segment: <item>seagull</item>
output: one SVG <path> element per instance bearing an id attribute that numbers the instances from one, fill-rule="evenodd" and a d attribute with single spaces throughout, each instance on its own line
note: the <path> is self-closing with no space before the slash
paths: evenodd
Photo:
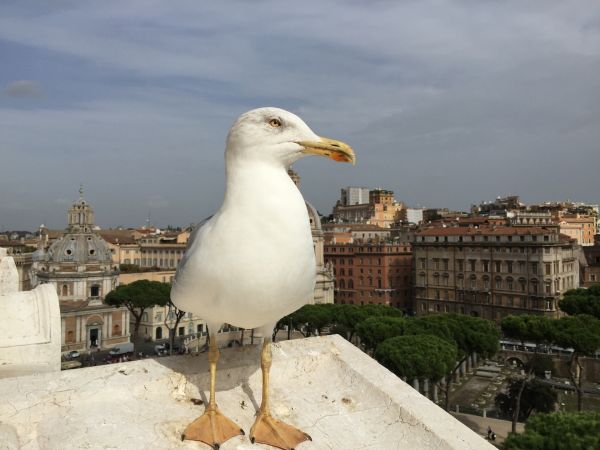
<path id="1" fill-rule="evenodd" d="M 262 388 L 262 404 L 250 432 L 250 440 L 284 449 L 292 449 L 305 440 L 310 440 L 310 435 L 272 417 L 269 404 L 269 373 L 272 360 L 270 343 L 274 326 L 280 318 L 291 313 L 310 301 L 314 294 L 316 265 L 309 219 L 304 199 L 287 172 L 287 167 L 305 155 L 319 155 L 341 162 L 355 163 L 355 156 L 351 147 L 343 142 L 318 136 L 296 115 L 278 108 L 269 107 L 252 110 L 241 115 L 229 131 L 225 153 L 226 173 L 226 189 L 223 203 L 217 213 L 198 226 L 190 236 L 185 254 L 180 262 L 172 285 L 171 299 L 179 309 L 199 315 L 205 319 L 209 331 L 210 399 L 203 415 L 188 425 L 183 434 L 183 439 L 201 441 L 217 449 L 225 441 L 245 432 L 218 410 L 215 399 L 216 367 L 220 355 L 216 342 L 216 333 L 224 323 L 246 329 L 258 329 L 265 338 L 261 352 Z"/>

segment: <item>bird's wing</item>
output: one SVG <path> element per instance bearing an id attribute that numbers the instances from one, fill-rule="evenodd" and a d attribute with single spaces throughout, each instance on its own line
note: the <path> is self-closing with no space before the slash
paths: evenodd
<path id="1" fill-rule="evenodd" d="M 200 231 L 203 226 L 210 221 L 210 219 L 215 215 L 211 215 L 201 221 L 197 224 L 195 226 L 189 237 L 185 253 L 178 265 L 175 277 L 177 280 L 177 275 L 182 272 L 184 268 L 191 253 L 186 250 L 193 248 L 195 242 L 198 237 Z"/>

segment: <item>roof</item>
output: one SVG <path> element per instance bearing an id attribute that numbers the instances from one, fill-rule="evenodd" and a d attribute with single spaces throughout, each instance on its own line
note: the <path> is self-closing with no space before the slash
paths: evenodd
<path id="1" fill-rule="evenodd" d="M 555 230 L 542 227 L 518 227 L 499 226 L 495 227 L 483 227 L 479 228 L 471 227 L 442 227 L 430 228 L 415 232 L 417 236 L 448 236 L 471 235 L 486 235 L 490 236 L 513 235 L 538 235 L 551 234 L 555 233 Z"/>
<path id="2" fill-rule="evenodd" d="M 135 243 L 134 234 L 135 230 L 123 230 L 110 229 L 106 230 L 101 230 L 97 232 L 103 239 L 112 244 L 131 244 Z"/>

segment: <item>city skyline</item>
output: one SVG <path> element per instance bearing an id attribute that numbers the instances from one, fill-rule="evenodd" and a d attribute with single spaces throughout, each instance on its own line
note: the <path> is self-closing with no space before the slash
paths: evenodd
<path id="1" fill-rule="evenodd" d="M 204 219 L 218 209 L 224 189 L 224 140 L 230 125 L 241 112 L 264 105 L 280 106 L 300 115 L 317 132 L 325 132 L 348 142 L 357 150 L 357 166 L 350 168 L 304 160 L 294 166 L 302 177 L 304 197 L 323 214 L 329 214 L 344 186 L 384 187 L 409 206 L 445 207 L 467 211 L 471 204 L 494 199 L 499 195 L 519 194 L 526 203 L 568 199 L 597 204 L 600 185 L 597 177 L 600 107 L 600 7 L 596 2 L 448 2 L 307 3 L 283 6 L 276 2 L 172 5 L 142 2 L 63 2 L 46 5 L 30 2 L 4 2 L 0 7 L 0 55 L 3 61 L 0 83 L 0 229 L 36 229 L 42 222 L 53 229 L 66 227 L 65 213 L 82 182 L 101 226 L 141 226 L 150 212 L 156 225 L 184 225 Z"/>

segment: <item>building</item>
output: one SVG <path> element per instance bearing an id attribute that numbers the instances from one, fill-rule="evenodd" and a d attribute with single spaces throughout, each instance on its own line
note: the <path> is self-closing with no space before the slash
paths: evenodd
<path id="1" fill-rule="evenodd" d="M 548 227 L 556 225 L 553 219 L 552 214 L 548 211 L 516 211 L 509 214 L 509 221 L 510 225 L 515 226 L 525 226 Z"/>
<path id="2" fill-rule="evenodd" d="M 77 350 L 82 351 L 111 348 L 118 344 L 129 342 L 129 311 L 125 308 L 115 308 L 104 303 L 104 297 L 117 285 L 118 267 L 112 260 L 112 255 L 107 243 L 93 229 L 94 214 L 91 205 L 84 200 L 81 188 L 80 197 L 68 211 L 68 228 L 63 236 L 54 241 L 47 249 L 41 248 L 33 253 L 32 286 L 47 283 L 54 285 L 58 293 L 61 315 L 61 343 L 63 351 Z"/>
<path id="3" fill-rule="evenodd" d="M 585 263 L 583 267 L 582 281 L 583 287 L 589 287 L 593 285 L 600 284 L 600 235 L 596 235 L 595 245 L 583 247 L 583 250 L 585 258 Z"/>
<path id="4" fill-rule="evenodd" d="M 577 214 L 575 215 L 561 215 L 559 219 L 559 224 L 560 232 L 578 241 L 578 244 L 582 246 L 594 246 L 594 237 L 596 234 L 596 218 L 592 216 L 585 216 Z"/>
<path id="5" fill-rule="evenodd" d="M 412 254 L 410 244 L 406 243 L 401 244 L 388 242 L 382 242 L 371 244 L 359 242 L 344 244 L 325 244 L 325 260 L 327 264 L 332 266 L 335 277 L 335 303 L 344 304 L 382 304 L 402 309 L 408 312 L 412 310 Z"/>
<path id="6" fill-rule="evenodd" d="M 382 228 L 375 225 L 361 224 L 330 223 L 323 226 L 325 237 L 325 243 L 351 243 L 358 242 L 371 243 L 389 240 L 393 231 L 389 228 Z"/>
<path id="7" fill-rule="evenodd" d="M 424 208 L 403 208 L 400 213 L 400 220 L 404 223 L 417 225 L 423 222 L 423 216 Z"/>
<path id="8" fill-rule="evenodd" d="M 582 248 L 573 240 L 556 232 L 554 228 L 530 227 L 509 227 L 467 228 L 457 227 L 453 228 L 432 228 L 418 232 L 413 243 L 415 267 L 415 292 L 416 312 L 420 315 L 448 312 L 466 314 L 497 320 L 507 315 L 523 313 L 539 314 L 555 317 L 559 314 L 558 301 L 566 290 L 579 287 L 579 256 Z"/>
<path id="9" fill-rule="evenodd" d="M 178 233 L 149 234 L 140 238 L 138 241 L 140 254 L 141 268 L 153 268 L 175 270 L 178 264 L 185 252 L 189 235 L 188 231 Z"/>
<path id="10" fill-rule="evenodd" d="M 343 201 L 349 201 L 343 197 L 336 205 L 333 210 L 333 218 L 335 222 L 342 223 L 359 223 L 375 225 L 379 227 L 388 228 L 400 220 L 400 214 L 405 205 L 395 201 L 393 192 L 389 190 L 380 189 L 370 190 L 368 203 L 354 204 L 345 205 Z"/>
<path id="11" fill-rule="evenodd" d="M 361 204 L 365 204 L 369 203 L 369 195 L 370 189 L 366 187 L 349 187 L 341 189 L 341 204 L 344 206 L 356 205 Z"/>
<path id="12" fill-rule="evenodd" d="M 334 278 L 333 271 L 330 265 L 325 265 L 324 254 L 324 248 L 325 236 L 319 215 L 316 209 L 308 202 L 306 204 L 313 241 L 313 247 L 315 252 L 316 272 L 316 281 L 313 299 L 311 303 L 334 303 Z M 296 185 L 300 190 L 301 182 L 301 177 L 292 168 L 288 168 L 288 173 Z"/>

